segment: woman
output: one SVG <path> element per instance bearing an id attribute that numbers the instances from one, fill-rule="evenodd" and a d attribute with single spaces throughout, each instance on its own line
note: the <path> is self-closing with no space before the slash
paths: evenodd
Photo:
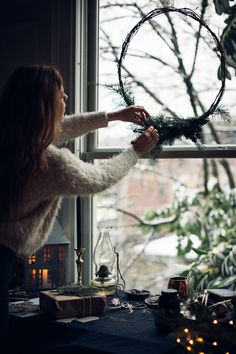
<path id="1" fill-rule="evenodd" d="M 110 121 L 117 120 L 139 124 L 149 116 L 142 106 L 132 106 L 116 112 L 107 113 L 101 112 L 69 116 L 64 118 L 67 96 L 64 92 L 62 76 L 53 66 L 32 66 L 19 67 L 8 80 L 0 98 L 0 218 L 0 334 L 6 333 L 8 326 L 8 291 L 11 275 L 12 267 L 16 254 L 30 256 L 45 243 L 60 205 L 62 197 L 82 196 L 100 192 L 113 185 L 128 173 L 131 167 L 135 165 L 139 156 L 151 150 L 159 140 L 158 132 L 152 127 L 138 137 L 133 145 L 117 156 L 107 160 L 99 167 L 82 161 L 65 148 L 58 149 L 56 145 L 67 141 L 99 128 L 107 126 Z"/>

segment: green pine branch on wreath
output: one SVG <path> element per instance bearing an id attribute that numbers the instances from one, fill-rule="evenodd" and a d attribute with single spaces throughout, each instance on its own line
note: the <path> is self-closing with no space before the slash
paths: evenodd
<path id="1" fill-rule="evenodd" d="M 122 79 L 122 67 L 130 42 L 144 23 L 162 14 L 171 12 L 175 12 L 188 17 L 200 23 L 200 25 L 206 28 L 215 43 L 215 51 L 220 61 L 220 74 L 221 86 L 219 91 L 214 100 L 207 111 L 204 112 L 201 116 L 184 118 L 179 116 L 166 117 L 161 114 L 154 115 L 144 122 L 143 126 L 134 125 L 132 128 L 133 132 L 140 134 L 144 132 L 149 126 L 154 126 L 159 131 L 160 139 L 153 152 L 158 152 L 164 144 L 171 145 L 176 141 L 174 140 L 185 138 L 190 140 L 200 148 L 201 148 L 200 140 L 202 136 L 202 127 L 208 123 L 211 117 L 219 116 L 225 120 L 229 120 L 229 112 L 222 106 L 220 104 L 225 88 L 226 70 L 225 53 L 220 41 L 215 34 L 201 17 L 200 17 L 192 10 L 188 8 L 176 8 L 168 5 L 167 7 L 157 8 L 151 11 L 142 18 L 131 30 L 123 43 L 121 53 L 117 63 L 118 69 L 118 73 L 119 85 L 115 87 L 113 85 L 112 89 L 119 94 L 123 102 L 123 105 L 129 106 L 135 104 L 135 100 L 134 95 L 130 88 L 126 87 Z"/>

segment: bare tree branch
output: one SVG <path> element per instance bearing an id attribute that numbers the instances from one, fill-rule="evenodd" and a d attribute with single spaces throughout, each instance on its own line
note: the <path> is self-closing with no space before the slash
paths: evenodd
<path id="1" fill-rule="evenodd" d="M 202 23 L 199 23 L 199 29 L 197 33 L 197 37 L 195 49 L 194 58 L 191 71 L 189 75 L 189 79 L 191 78 L 194 72 L 197 56 L 201 35 Z M 203 19 L 206 11 L 207 5 L 205 0 L 202 0 L 202 2 L 201 6 L 202 6 L 200 18 Z"/>
<path id="2" fill-rule="evenodd" d="M 124 210 L 120 208 L 116 208 L 117 211 L 122 212 L 122 213 L 131 217 L 139 222 L 139 226 L 147 226 L 155 228 L 161 225 L 167 224 L 171 223 L 175 221 L 177 217 L 176 215 L 171 216 L 167 218 L 157 218 L 159 219 L 154 222 L 151 222 L 145 221 L 140 218 L 134 214 L 128 211 Z"/>
<path id="3" fill-rule="evenodd" d="M 134 264 L 141 256 L 144 252 L 146 247 L 152 239 L 156 231 L 153 227 L 146 236 L 144 244 L 142 246 L 141 251 L 133 256 L 125 267 L 122 272 L 124 277 L 128 271 L 129 271 Z"/>

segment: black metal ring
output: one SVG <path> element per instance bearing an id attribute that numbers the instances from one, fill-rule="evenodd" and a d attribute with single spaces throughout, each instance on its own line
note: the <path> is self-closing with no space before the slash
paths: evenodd
<path id="1" fill-rule="evenodd" d="M 216 50 L 220 59 L 221 65 L 221 87 L 213 102 L 208 110 L 204 114 L 199 117 L 195 117 L 200 121 L 203 121 L 215 111 L 223 95 L 225 88 L 226 69 L 225 56 L 224 50 L 219 40 L 216 35 L 209 27 L 204 20 L 197 15 L 194 11 L 189 8 L 177 8 L 170 6 L 169 7 L 157 8 L 151 11 L 142 18 L 132 29 L 128 34 L 122 46 L 120 57 L 117 64 L 118 70 L 118 76 L 119 82 L 120 92 L 127 106 L 133 104 L 127 94 L 127 90 L 125 90 L 123 81 L 121 73 L 122 63 L 125 58 L 128 48 L 129 44 L 131 40 L 137 33 L 139 29 L 145 22 L 150 20 L 155 17 L 168 12 L 177 12 L 184 15 L 189 17 L 196 21 L 198 21 L 202 26 L 206 28 L 211 35 L 216 45 Z"/>

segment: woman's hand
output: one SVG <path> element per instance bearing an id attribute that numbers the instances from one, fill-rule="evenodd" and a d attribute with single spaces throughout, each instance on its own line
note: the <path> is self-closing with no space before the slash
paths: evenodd
<path id="1" fill-rule="evenodd" d="M 107 113 L 108 122 L 109 121 L 119 120 L 125 122 L 129 122 L 143 126 L 145 121 L 146 120 L 150 117 L 149 113 L 145 110 L 143 106 L 133 105 L 130 106 L 114 112 L 111 112 Z"/>
<path id="2" fill-rule="evenodd" d="M 133 149 L 140 155 L 147 153 L 153 149 L 158 142 L 159 140 L 159 134 L 157 130 L 152 126 L 150 126 L 147 130 L 138 137 L 133 143 Z"/>

